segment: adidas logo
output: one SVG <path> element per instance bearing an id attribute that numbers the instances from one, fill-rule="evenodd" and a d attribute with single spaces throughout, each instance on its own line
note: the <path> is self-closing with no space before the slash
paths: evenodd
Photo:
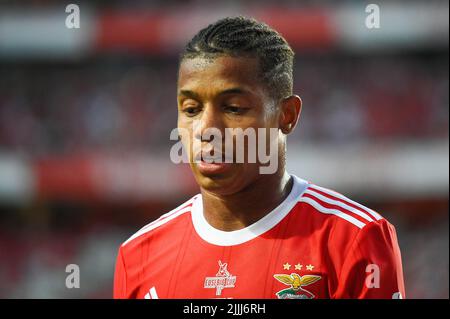
<path id="1" fill-rule="evenodd" d="M 155 287 L 151 287 L 153 288 L 150 288 L 149 292 L 144 296 L 144 299 L 159 299 L 156 291 Z"/>

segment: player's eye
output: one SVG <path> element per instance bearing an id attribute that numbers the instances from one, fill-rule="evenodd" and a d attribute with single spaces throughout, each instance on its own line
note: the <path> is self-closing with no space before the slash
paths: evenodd
<path id="1" fill-rule="evenodd" d="M 245 108 L 239 106 L 229 105 L 227 106 L 225 106 L 224 109 L 226 112 L 237 115 L 243 114 L 246 110 Z"/>
<path id="2" fill-rule="evenodd" d="M 200 110 L 199 111 L 199 107 L 195 107 L 193 106 L 191 107 L 187 107 L 183 108 L 183 113 L 187 114 L 186 115 L 191 117 L 196 115 L 198 114 Z"/>

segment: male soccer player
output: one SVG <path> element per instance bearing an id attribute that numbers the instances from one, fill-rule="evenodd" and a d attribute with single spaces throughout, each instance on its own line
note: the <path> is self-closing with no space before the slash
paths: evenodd
<path id="1" fill-rule="evenodd" d="M 117 259 L 114 288 L 114 298 L 270 298 L 293 299 L 328 298 L 401 298 L 405 296 L 400 252 L 394 227 L 378 213 L 335 192 L 318 186 L 288 173 L 285 167 L 286 137 L 295 127 L 301 111 L 301 99 L 293 93 L 293 51 L 283 37 L 265 24 L 243 17 L 222 19 L 200 31 L 187 45 L 180 59 L 178 79 L 178 127 L 190 133 L 191 139 L 181 138 L 189 156 L 191 168 L 201 192 L 183 204 L 144 227 L 121 245 Z M 203 144 L 210 141 L 202 135 L 208 128 L 215 128 L 222 133 L 227 129 L 276 129 L 275 144 L 278 164 L 274 173 L 261 174 L 261 161 L 236 162 L 236 155 L 226 158 L 223 149 L 213 156 L 224 161 L 211 162 L 209 158 L 199 157 L 193 141 Z"/>

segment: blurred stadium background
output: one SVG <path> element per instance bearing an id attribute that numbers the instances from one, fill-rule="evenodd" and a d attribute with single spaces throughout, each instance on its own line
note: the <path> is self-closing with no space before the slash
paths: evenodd
<path id="1" fill-rule="evenodd" d="M 274 27 L 286 37 L 296 51 L 295 90 L 303 98 L 304 106 L 300 125 L 289 140 L 288 161 L 289 171 L 323 186 L 335 189 L 379 211 L 396 226 L 402 252 L 407 298 L 449 298 L 449 235 L 448 212 L 449 180 L 449 5 L 447 1 L 376 1 L 381 10 L 380 29 L 366 29 L 366 1 L 291 1 L 283 0 L 210 2 L 205 0 L 175 1 L 72 1 L 80 6 L 81 24 L 79 29 L 67 29 L 65 25 L 67 1 L 0 1 L 0 298 L 110 298 L 112 294 L 113 272 L 118 245 L 140 228 L 198 192 L 188 167 L 171 163 L 169 133 L 176 125 L 176 86 L 177 56 L 183 45 L 200 28 L 221 17 L 240 14 L 256 17 Z M 81 271 L 81 288 L 66 289 L 66 264 L 78 264 Z"/>

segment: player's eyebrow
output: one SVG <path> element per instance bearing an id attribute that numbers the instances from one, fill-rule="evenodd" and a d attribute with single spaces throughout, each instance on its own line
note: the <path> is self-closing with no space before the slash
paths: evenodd
<path id="1" fill-rule="evenodd" d="M 235 94 L 242 95 L 250 93 L 246 90 L 242 88 L 236 87 L 237 88 L 232 88 L 221 91 L 218 95 L 233 94 Z"/>
<path id="2" fill-rule="evenodd" d="M 234 88 L 226 89 L 218 93 L 217 96 L 220 96 L 230 94 L 244 95 L 249 93 L 250 92 L 245 89 L 237 87 Z M 193 91 L 189 90 L 180 90 L 178 94 L 178 96 L 182 96 L 198 100 L 200 99 L 200 95 L 197 93 Z"/>
<path id="3" fill-rule="evenodd" d="M 196 92 L 189 90 L 180 90 L 178 94 L 179 97 L 182 96 L 189 98 L 190 98 L 198 100 L 200 99 L 200 97 Z"/>

